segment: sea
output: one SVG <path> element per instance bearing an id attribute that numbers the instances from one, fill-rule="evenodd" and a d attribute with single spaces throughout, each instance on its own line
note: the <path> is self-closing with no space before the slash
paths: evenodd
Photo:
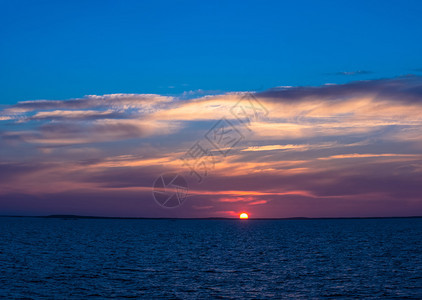
<path id="1" fill-rule="evenodd" d="M 242 220 L 128 219 L 39 218 L 27 217 L 0 217 L 0 299 L 105 299 L 109 298 L 168 299 L 272 299 L 422 299 L 422 218 L 362 219 Z"/>

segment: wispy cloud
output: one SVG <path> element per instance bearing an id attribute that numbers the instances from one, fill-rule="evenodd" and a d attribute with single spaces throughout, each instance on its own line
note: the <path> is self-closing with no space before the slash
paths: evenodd
<path id="1" fill-rule="evenodd" d="M 359 70 L 355 71 L 344 71 L 332 73 L 327 74 L 330 75 L 334 75 L 347 76 L 364 75 L 373 74 L 373 72 L 372 71 L 362 70 Z"/>

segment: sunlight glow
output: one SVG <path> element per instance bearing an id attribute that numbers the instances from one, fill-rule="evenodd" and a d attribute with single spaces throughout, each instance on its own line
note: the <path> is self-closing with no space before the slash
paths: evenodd
<path id="1" fill-rule="evenodd" d="M 248 214 L 246 213 L 241 213 L 239 217 L 241 219 L 248 219 Z"/>

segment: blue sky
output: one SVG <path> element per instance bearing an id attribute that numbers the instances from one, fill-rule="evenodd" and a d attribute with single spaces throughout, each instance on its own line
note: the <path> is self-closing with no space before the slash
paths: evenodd
<path id="1" fill-rule="evenodd" d="M 176 95 L 188 90 L 229 91 L 262 90 L 276 86 L 318 85 L 326 83 L 343 83 L 355 80 L 391 77 L 410 73 L 421 74 L 416 70 L 422 68 L 422 42 L 420 38 L 422 25 L 422 3 L 418 1 L 365 1 L 67 1 L 0 1 L 0 104 L 13 104 L 19 101 L 41 99 L 69 99 L 91 94 L 126 93 L 154 93 L 164 95 Z M 338 72 L 353 72 L 367 70 L 367 74 L 341 75 Z"/>

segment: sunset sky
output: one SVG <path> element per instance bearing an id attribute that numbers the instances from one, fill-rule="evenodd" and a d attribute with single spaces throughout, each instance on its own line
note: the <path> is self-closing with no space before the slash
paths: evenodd
<path id="1" fill-rule="evenodd" d="M 288 1 L 215 1 L 207 3 L 195 1 L 76 1 L 65 4 L 52 1 L 1 1 L 0 15 L 0 215 L 33 215 L 66 214 L 130 217 L 234 217 L 245 211 L 253 218 L 408 216 L 422 215 L 422 59 L 421 20 L 422 4 L 418 1 Z M 157 177 L 166 173 L 179 174 L 185 178 L 189 187 L 188 196 L 181 206 L 171 209 L 160 207 L 153 198 L 152 187 Z M 217 134 L 219 129 L 229 134 L 227 138 Z"/>

